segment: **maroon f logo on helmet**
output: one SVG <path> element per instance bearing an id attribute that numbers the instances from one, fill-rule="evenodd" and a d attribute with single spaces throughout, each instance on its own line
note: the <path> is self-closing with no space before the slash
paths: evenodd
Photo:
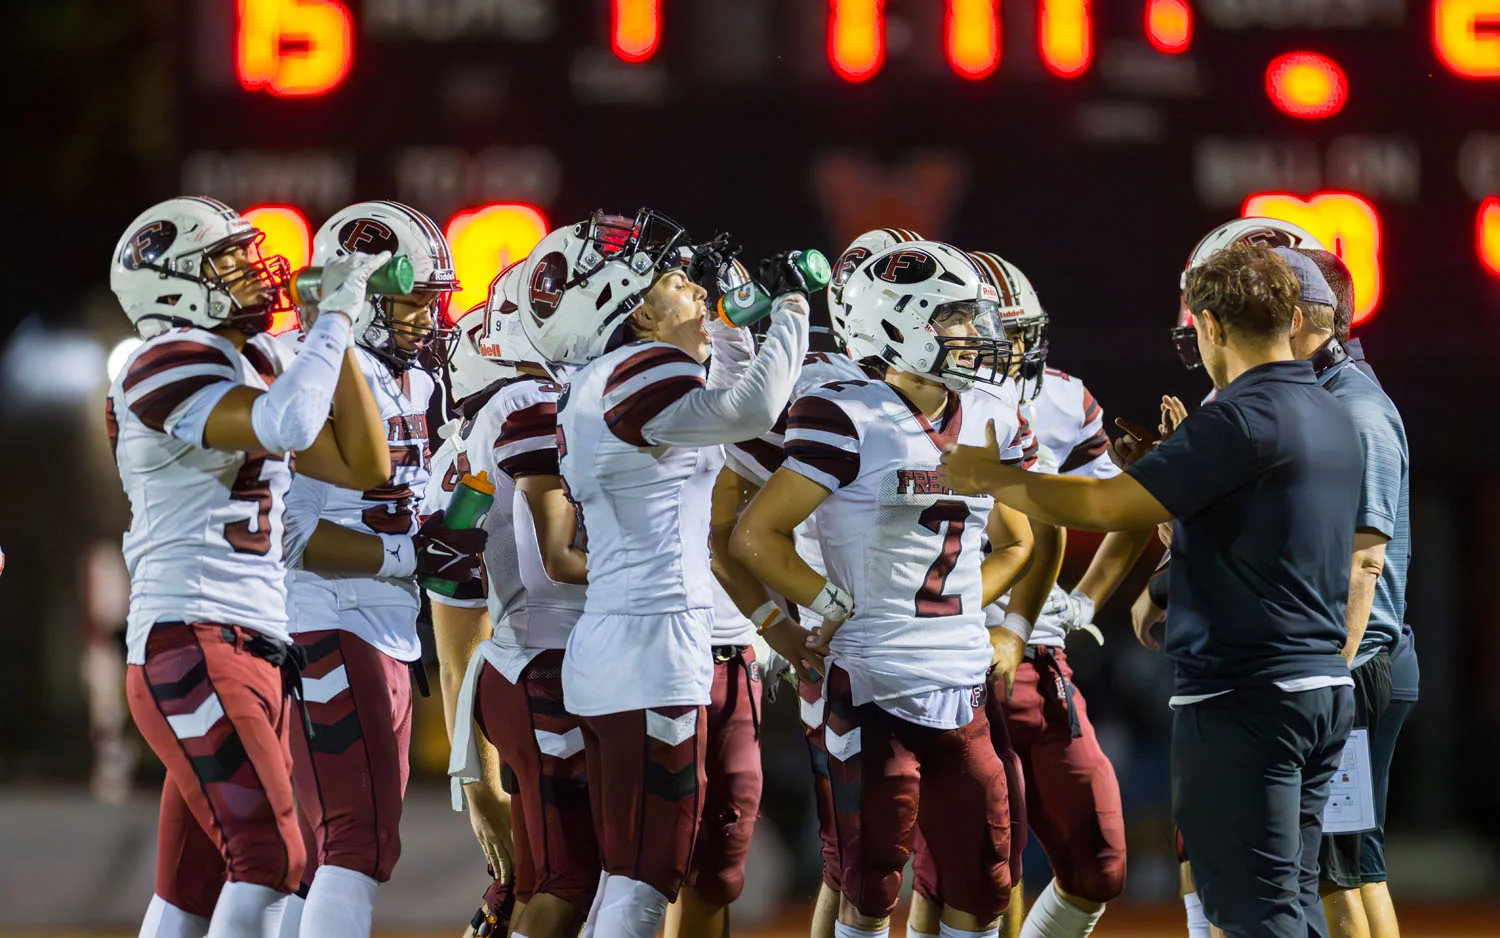
<path id="1" fill-rule="evenodd" d="M 936 263 L 931 256 L 921 250 L 902 250 L 887 256 L 876 272 L 877 277 L 887 282 L 902 284 L 918 283 L 928 278 L 935 272 Z"/>
<path id="2" fill-rule="evenodd" d="M 541 320 L 549 318 L 556 312 L 562 297 L 566 276 L 567 265 L 564 256 L 559 252 L 554 251 L 547 254 L 537 263 L 532 272 L 529 283 L 529 295 L 536 317 Z"/>
<path id="3" fill-rule="evenodd" d="M 395 254 L 399 249 L 399 241 L 389 227 L 377 220 L 370 218 L 358 218 L 345 225 L 339 233 L 338 242 L 344 250 L 352 253 L 357 251 L 373 254 L 388 250 Z"/>

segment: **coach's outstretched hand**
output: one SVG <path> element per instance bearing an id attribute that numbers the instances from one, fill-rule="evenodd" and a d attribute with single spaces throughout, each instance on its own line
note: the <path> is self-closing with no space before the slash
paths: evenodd
<path id="1" fill-rule="evenodd" d="M 1002 469 L 999 446 L 995 431 L 994 423 L 990 422 L 986 427 L 986 440 L 983 446 L 952 444 L 945 446 L 938 471 L 938 478 L 941 484 L 953 491 L 962 494 L 981 495 L 989 493 L 997 483 L 997 470 Z"/>

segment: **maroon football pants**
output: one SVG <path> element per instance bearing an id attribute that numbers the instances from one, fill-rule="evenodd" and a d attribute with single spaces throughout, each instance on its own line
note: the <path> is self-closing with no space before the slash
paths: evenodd
<path id="1" fill-rule="evenodd" d="M 688 872 L 703 804 L 708 725 L 704 706 L 674 706 L 582 717 L 591 803 L 604 871 L 647 884 L 674 901 Z"/>
<path id="2" fill-rule="evenodd" d="M 296 823 L 287 724 L 297 722 L 289 707 L 280 670 L 244 647 L 258 634 L 249 628 L 207 623 L 161 623 L 151 629 L 144 664 L 128 667 L 127 694 L 131 712 L 144 738 L 166 767 L 158 843 L 157 894 L 185 911 L 210 918 L 222 881 L 247 882 L 286 892 L 295 891 L 306 861 L 303 842 Z"/>
<path id="3" fill-rule="evenodd" d="M 759 735 L 763 687 L 752 646 L 715 648 L 715 668 L 711 702 L 707 710 L 706 786 L 702 816 L 686 882 L 707 904 L 725 906 L 737 900 L 743 890 L 745 865 L 759 809 L 763 781 Z"/>
<path id="4" fill-rule="evenodd" d="M 895 908 L 903 869 L 912 852 L 918 825 L 942 887 L 945 904 L 985 921 L 998 917 L 1008 904 L 1011 879 L 1009 860 L 1010 821 L 1004 767 L 990 739 L 988 721 L 978 699 L 970 724 L 950 730 L 919 726 L 890 715 L 876 704 L 853 705 L 847 673 L 835 665 L 827 678 L 827 719 L 825 743 L 828 754 L 843 895 L 864 917 L 888 917 Z"/>
<path id="5" fill-rule="evenodd" d="M 551 650 L 532 658 L 515 684 L 486 664 L 479 675 L 475 713 L 480 730 L 498 751 L 503 764 L 502 784 L 511 795 L 517 897 L 526 903 L 537 893 L 553 895 L 573 905 L 581 915 L 589 912 L 599 881 L 600 860 L 589 798 L 581 718 L 566 712 L 561 677 L 563 650 Z"/>
<path id="6" fill-rule="evenodd" d="M 821 680 L 814 682 L 798 682 L 800 716 L 811 764 L 822 857 L 822 882 L 834 891 L 841 891 L 836 817 L 825 737 L 827 704 L 823 696 L 825 682 Z"/>
<path id="7" fill-rule="evenodd" d="M 1025 771 L 1026 820 L 1047 854 L 1059 886 L 1070 895 L 1104 904 L 1122 893 L 1126 873 L 1126 844 L 1119 785 L 1112 765 L 1100 747 L 1082 695 L 1073 685 L 1071 670 L 1062 649 L 1032 647 L 1017 672 L 1012 695 L 1007 702 L 1001 694 L 991 694 L 991 719 L 1004 718 L 1011 741 Z"/>
<path id="8" fill-rule="evenodd" d="M 317 865 L 331 865 L 361 873 L 383 883 L 388 880 L 401 852 L 399 830 L 404 792 L 408 779 L 412 700 L 410 665 L 388 656 L 348 631 L 332 629 L 299 633 L 293 638 L 307 653 L 308 663 L 303 675 L 304 697 L 314 736 L 309 742 L 299 722 L 293 727 L 294 778 L 299 809 L 311 856 L 303 880 L 311 883 Z"/>

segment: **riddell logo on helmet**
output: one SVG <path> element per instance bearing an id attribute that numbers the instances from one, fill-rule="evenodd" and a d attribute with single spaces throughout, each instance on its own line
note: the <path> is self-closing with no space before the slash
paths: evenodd
<path id="1" fill-rule="evenodd" d="M 338 233 L 338 243 L 346 251 L 376 254 L 382 251 L 390 251 L 394 254 L 400 249 L 399 241 L 391 229 L 381 222 L 371 218 L 357 218 L 345 224 Z"/>
<path id="2" fill-rule="evenodd" d="M 486 358 L 495 359 L 503 359 L 505 356 L 503 349 L 498 343 L 490 342 L 480 342 L 478 348 L 480 355 Z"/>
<path id="3" fill-rule="evenodd" d="M 876 272 L 880 279 L 890 283 L 905 284 L 919 283 L 929 278 L 936 272 L 937 266 L 936 262 L 928 253 L 918 250 L 902 250 L 891 254 L 882 262 Z"/>

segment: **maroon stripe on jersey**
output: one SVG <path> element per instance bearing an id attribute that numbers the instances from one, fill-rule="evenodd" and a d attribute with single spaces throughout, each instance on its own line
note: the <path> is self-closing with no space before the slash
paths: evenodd
<path id="1" fill-rule="evenodd" d="M 631 379 L 655 367 L 667 364 L 685 363 L 700 364 L 681 350 L 670 346 L 656 345 L 631 355 L 614 368 L 603 391 L 606 395 L 612 393 Z"/>
<path id="2" fill-rule="evenodd" d="M 132 364 L 123 381 L 123 389 L 128 392 L 141 383 L 170 369 L 186 365 L 210 365 L 237 370 L 224 353 L 216 348 L 188 340 L 180 340 L 160 344 L 140 354 Z"/>
<path id="3" fill-rule="evenodd" d="M 762 439 L 755 439 L 728 446 L 743 462 L 760 467 L 767 475 L 774 473 L 782 464 L 785 459 L 785 452 L 779 447 Z"/>
<path id="4" fill-rule="evenodd" d="M 560 470 L 558 452 L 553 446 L 519 453 L 498 460 L 498 468 L 512 479 L 519 479 L 527 476 L 542 475 L 560 476 Z"/>
<path id="5" fill-rule="evenodd" d="M 246 344 L 242 350 L 243 354 L 252 367 L 268 386 L 272 383 L 279 374 L 276 364 L 264 350 L 253 344 Z"/>
<path id="6" fill-rule="evenodd" d="M 143 424 L 155 431 L 164 432 L 164 423 L 177 408 L 194 393 L 202 388 L 226 380 L 220 375 L 195 375 L 180 379 L 142 396 L 129 404 L 130 409 Z"/>
<path id="7" fill-rule="evenodd" d="M 113 396 L 106 396 L 106 424 L 112 455 L 116 454 L 119 432 L 119 425 L 116 413 L 115 402 Z"/>
<path id="8" fill-rule="evenodd" d="M 555 436 L 557 427 L 557 409 L 555 401 L 543 401 L 510 413 L 504 420 L 495 444 L 497 448 L 541 436 Z"/>
<path id="9" fill-rule="evenodd" d="M 793 437 L 786 443 L 786 458 L 798 461 L 835 479 L 840 487 L 853 483 L 858 477 L 860 465 L 859 454 L 821 442 Z"/>
<path id="10" fill-rule="evenodd" d="M 858 439 L 858 433 L 849 415 L 833 401 L 819 396 L 805 396 L 792 403 L 787 422 L 787 434 L 794 435 L 796 430 L 814 430 Z"/>
<path id="11" fill-rule="evenodd" d="M 652 383 L 637 391 L 616 407 L 605 412 L 604 417 L 607 426 L 616 437 L 634 446 L 645 447 L 652 445 L 643 436 L 644 426 L 669 406 L 694 390 L 704 388 L 705 382 L 701 375 L 688 376 L 680 375 L 666 378 Z"/>
<path id="12" fill-rule="evenodd" d="M 963 420 L 961 397 L 955 392 L 949 391 L 947 396 L 941 430 L 934 429 L 921 410 L 894 386 L 890 386 L 891 391 L 907 406 L 912 415 L 936 447 L 941 452 L 947 444 L 957 443 Z"/>
<path id="13" fill-rule="evenodd" d="M 1088 424 L 1102 417 L 1102 408 L 1088 389 L 1084 387 L 1083 396 L 1084 424 Z"/>
<path id="14" fill-rule="evenodd" d="M 1014 466 L 1018 465 L 1029 470 L 1035 463 L 1039 444 L 1029 425 L 1029 422 L 1024 415 L 1018 411 L 1018 426 L 1016 434 L 1006 449 L 1011 450 L 1017 448 L 1022 448 L 1022 455 L 1020 459 L 1001 459 L 1004 464 Z"/>
<path id="15" fill-rule="evenodd" d="M 1102 430 L 1098 434 L 1074 447 L 1059 468 L 1059 473 L 1067 473 L 1087 465 L 1105 453 L 1109 445 L 1109 440 Z"/>

